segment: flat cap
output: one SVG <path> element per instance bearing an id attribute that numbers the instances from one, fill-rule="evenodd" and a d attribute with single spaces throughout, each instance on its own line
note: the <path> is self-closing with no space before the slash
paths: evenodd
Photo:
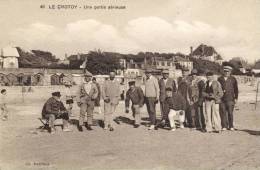
<path id="1" fill-rule="evenodd" d="M 192 69 L 191 74 L 192 75 L 197 75 L 198 73 L 197 69 Z"/>
<path id="2" fill-rule="evenodd" d="M 152 73 L 153 71 L 153 69 L 151 68 L 147 68 L 145 71 L 145 73 Z"/>
<path id="3" fill-rule="evenodd" d="M 169 74 L 169 70 L 164 70 L 163 69 L 162 74 Z"/>
<path id="4" fill-rule="evenodd" d="M 89 72 L 87 72 L 83 74 L 85 75 L 83 76 L 88 77 L 92 77 L 93 75 Z"/>
<path id="5" fill-rule="evenodd" d="M 213 76 L 215 74 L 212 72 L 208 72 L 207 71 L 206 76 Z"/>
<path id="6" fill-rule="evenodd" d="M 224 71 L 229 71 L 233 69 L 231 66 L 224 66 Z"/>
<path id="7" fill-rule="evenodd" d="M 55 92 L 53 92 L 52 95 L 53 96 L 61 97 L 61 95 L 59 91 Z"/>
<path id="8" fill-rule="evenodd" d="M 134 85 L 135 85 L 135 81 L 132 81 L 128 82 L 129 86 Z"/>

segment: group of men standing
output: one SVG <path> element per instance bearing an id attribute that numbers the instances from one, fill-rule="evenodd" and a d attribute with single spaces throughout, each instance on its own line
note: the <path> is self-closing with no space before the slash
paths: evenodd
<path id="1" fill-rule="evenodd" d="M 176 83 L 175 79 L 169 78 L 169 70 L 163 70 L 162 77 L 159 81 L 152 74 L 152 70 L 148 69 L 145 71 L 146 77 L 144 96 L 144 102 L 147 106 L 147 110 L 150 120 L 150 125 L 149 130 L 156 130 L 159 126 L 164 127 L 168 124 L 173 132 L 176 128 L 173 117 L 178 116 L 179 118 L 180 128 L 187 127 L 194 129 L 198 129 L 204 132 L 216 132 L 218 133 L 222 130 L 234 130 L 233 115 L 234 106 L 238 98 L 238 86 L 236 78 L 231 75 L 232 67 L 228 66 L 224 66 L 223 75 L 218 78 L 213 72 L 207 72 L 205 80 L 205 73 L 198 74 L 198 70 L 193 69 L 190 74 L 184 68 L 182 72 L 183 76 L 178 78 Z M 156 123 L 156 104 L 160 101 L 161 121 Z"/>
<path id="2" fill-rule="evenodd" d="M 176 128 L 175 119 L 178 115 L 179 125 L 180 129 L 186 127 L 199 129 L 203 132 L 210 132 L 214 131 L 219 133 L 222 130 L 234 130 L 233 115 L 234 106 L 238 98 L 238 86 L 235 77 L 231 76 L 232 67 L 228 66 L 224 66 L 224 74 L 217 79 L 214 79 L 215 75 L 211 72 L 207 72 L 205 80 L 205 75 L 199 76 L 198 71 L 194 68 L 190 75 L 187 70 L 183 70 L 183 75 L 175 81 L 174 79 L 169 77 L 169 70 L 162 70 L 162 77 L 159 81 L 153 74 L 153 70 L 149 69 L 145 70 L 146 79 L 144 86 L 144 90 L 140 87 L 136 86 L 134 81 L 129 81 L 129 88 L 126 93 L 125 102 L 125 112 L 129 113 L 130 100 L 132 104 L 131 109 L 135 120 L 133 124 L 134 128 L 138 128 L 141 123 L 141 117 L 140 110 L 145 103 L 149 117 L 150 123 L 148 130 L 155 130 L 159 127 L 165 128 L 168 124 L 173 132 Z M 87 113 L 87 121 L 86 125 L 87 130 L 92 130 L 93 118 L 93 111 L 95 106 L 95 102 L 98 97 L 102 96 L 104 103 L 104 130 L 108 130 L 112 131 L 115 129 L 113 116 L 120 100 L 120 84 L 115 78 L 115 72 L 110 72 L 109 79 L 105 81 L 101 89 L 96 83 L 91 81 L 92 77 L 90 73 L 85 74 L 85 81 L 80 85 L 76 98 L 77 104 L 80 108 L 80 113 L 78 126 L 78 130 L 82 132 L 86 113 Z M 49 101 L 44 105 L 49 105 L 46 112 L 48 115 L 53 114 L 51 121 L 59 117 L 52 112 L 51 107 L 57 107 L 57 103 L 53 102 L 57 98 L 57 93 L 53 93 L 55 98 L 51 99 L 55 106 Z M 157 122 L 156 105 L 160 103 L 161 120 Z M 62 109 L 58 115 L 66 114 L 63 106 Z M 67 115 L 61 117 L 68 119 Z M 65 130 L 68 131 L 67 127 Z"/>

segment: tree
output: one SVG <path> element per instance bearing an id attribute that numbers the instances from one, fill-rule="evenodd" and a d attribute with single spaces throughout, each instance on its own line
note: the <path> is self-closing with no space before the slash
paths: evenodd
<path id="1" fill-rule="evenodd" d="M 109 55 L 100 51 L 90 51 L 87 58 L 86 69 L 92 73 L 95 74 L 109 74 L 110 71 L 114 71 L 118 69 L 121 69 L 121 67 L 119 59 L 114 55 Z"/>

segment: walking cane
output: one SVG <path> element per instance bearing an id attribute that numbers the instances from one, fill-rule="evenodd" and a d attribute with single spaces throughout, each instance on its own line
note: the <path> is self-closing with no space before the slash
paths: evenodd
<path id="1" fill-rule="evenodd" d="M 259 86 L 260 81 L 258 81 L 257 86 L 256 94 L 255 107 L 255 111 L 257 107 L 258 94 Z"/>

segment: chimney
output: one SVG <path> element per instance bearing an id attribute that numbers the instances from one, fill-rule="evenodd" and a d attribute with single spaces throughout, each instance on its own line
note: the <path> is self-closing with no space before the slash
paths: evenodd
<path id="1" fill-rule="evenodd" d="M 190 55 L 194 54 L 193 53 L 193 47 L 191 45 L 190 50 Z"/>
<path id="2" fill-rule="evenodd" d="M 202 44 L 202 55 L 206 54 L 205 53 L 205 46 L 206 45 Z"/>

